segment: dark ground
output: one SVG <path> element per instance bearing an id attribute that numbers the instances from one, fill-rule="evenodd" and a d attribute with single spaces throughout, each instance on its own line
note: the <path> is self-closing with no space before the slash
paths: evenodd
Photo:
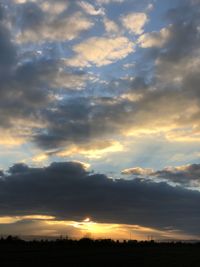
<path id="1" fill-rule="evenodd" d="M 53 266 L 86 267 L 105 267 L 110 266 L 131 267 L 176 267 L 200 267 L 200 243 L 197 244 L 173 243 L 138 242 L 135 241 L 120 243 L 109 240 L 94 241 L 85 238 L 79 241 L 63 240 L 38 242 L 38 241 L 27 242 L 20 240 L 11 238 L 10 241 L 7 237 L 7 239 L 0 240 L 0 266 L 45 266 L 49 267 Z"/>

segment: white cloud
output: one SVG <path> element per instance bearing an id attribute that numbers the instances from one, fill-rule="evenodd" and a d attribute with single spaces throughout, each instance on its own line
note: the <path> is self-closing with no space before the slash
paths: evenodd
<path id="1" fill-rule="evenodd" d="M 105 13 L 104 9 L 102 8 L 96 9 L 93 5 L 89 3 L 84 1 L 81 1 L 78 3 L 81 8 L 87 13 L 90 15 L 96 16 L 97 15 L 104 15 Z"/>
<path id="2" fill-rule="evenodd" d="M 61 13 L 68 8 L 69 4 L 68 0 L 56 0 L 58 1 L 50 0 L 17 0 L 13 0 L 14 2 L 14 3 L 18 4 L 33 3 L 33 2 L 38 4 L 38 5 L 43 11 L 48 13 L 52 15 L 57 15 Z"/>
<path id="3" fill-rule="evenodd" d="M 146 11 L 150 12 L 151 11 L 154 9 L 154 4 L 153 3 L 149 3 L 146 9 Z"/>
<path id="4" fill-rule="evenodd" d="M 91 66 L 89 65 L 94 64 L 97 66 L 101 66 L 110 64 L 124 58 L 129 54 L 134 51 L 134 46 L 132 42 L 131 42 L 125 37 L 108 38 L 102 37 L 93 37 L 77 45 L 75 45 L 73 49 L 76 54 L 74 58 L 68 59 L 66 62 L 67 64 L 76 67 L 80 66 L 78 67 Z"/>
<path id="5" fill-rule="evenodd" d="M 97 0 L 95 1 L 99 4 L 109 4 L 113 2 L 117 3 L 121 3 L 125 1 L 126 0 Z"/>
<path id="6" fill-rule="evenodd" d="M 62 1 L 58 2 L 60 1 L 54 2 L 45 1 L 41 3 L 41 7 L 44 12 L 47 12 L 51 14 L 58 14 L 62 13 L 66 8 L 67 10 L 68 4 L 69 3 L 65 1 L 65 2 Z"/>
<path id="7" fill-rule="evenodd" d="M 143 33 L 143 28 L 146 23 L 147 23 L 148 19 L 147 15 L 145 13 L 139 12 L 137 13 L 131 13 L 125 16 L 121 16 L 123 17 L 121 18 L 123 26 L 131 32 L 138 35 Z"/>
<path id="8" fill-rule="evenodd" d="M 157 47 L 162 47 L 166 42 L 168 40 L 170 36 L 170 32 L 168 28 L 164 28 L 159 31 L 161 32 L 156 32 L 146 33 L 139 37 L 138 42 L 138 43 L 142 48 Z"/>
<path id="9" fill-rule="evenodd" d="M 107 33 L 115 33 L 119 32 L 119 28 L 117 24 L 113 21 L 106 18 L 105 18 L 103 22 L 104 24 L 105 29 Z"/>
<path id="10" fill-rule="evenodd" d="M 18 4 L 22 4 L 30 2 L 37 2 L 37 0 L 31 0 L 33 1 L 29 0 L 13 0 L 14 3 Z"/>

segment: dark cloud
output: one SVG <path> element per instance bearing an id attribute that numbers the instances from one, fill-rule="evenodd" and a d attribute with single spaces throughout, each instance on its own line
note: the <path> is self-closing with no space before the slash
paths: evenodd
<path id="1" fill-rule="evenodd" d="M 22 163 L 17 163 L 19 164 L 16 164 L 9 168 L 8 172 L 11 174 L 20 174 L 26 172 L 28 172 L 30 169 L 27 165 Z"/>
<path id="2" fill-rule="evenodd" d="M 127 181 L 122 179 L 116 180 L 111 180 L 106 175 L 88 173 L 81 163 L 73 162 L 65 163 L 53 163 L 47 167 L 34 169 L 24 165 L 18 165 L 11 168 L 12 173 L 0 180 L 0 211 L 1 215 L 49 214 L 57 217 L 58 219 L 79 220 L 89 215 L 95 220 L 101 222 L 111 222 L 144 225 L 159 228 L 169 227 L 198 235 L 200 234 L 198 226 L 200 222 L 199 208 L 200 194 L 198 191 L 187 190 L 180 187 L 172 187 L 164 183 L 155 183 L 145 180 L 136 179 Z"/>
<path id="3" fill-rule="evenodd" d="M 121 128 L 121 122 L 125 125 L 130 121 L 130 113 L 128 109 L 129 101 L 122 99 L 116 102 L 113 98 L 93 97 L 85 97 L 77 96 L 69 98 L 58 106 L 56 110 L 51 110 L 44 113 L 43 115 L 46 121 L 48 121 L 48 127 L 45 132 L 44 130 L 38 131 L 34 138 L 35 142 L 40 146 L 46 148 L 57 148 L 61 146 L 66 146 L 72 143 L 79 144 L 84 144 L 96 140 L 100 137 L 107 137 L 114 133 L 119 132 Z M 125 118 L 125 113 L 128 116 Z"/>
<path id="4" fill-rule="evenodd" d="M 2 4 L 0 4 L 0 21 L 2 21 L 4 17 L 4 9 Z"/>
<path id="5" fill-rule="evenodd" d="M 189 4 L 182 3 L 184 4 L 177 8 L 172 9 L 168 11 L 167 17 L 169 21 L 172 25 L 170 28 L 170 35 L 169 39 L 167 43 L 167 49 L 160 55 L 166 60 L 176 62 L 186 56 L 186 55 L 194 53 L 194 51 L 199 45 L 199 39 L 200 37 L 198 32 L 198 28 L 200 21 L 199 15 L 200 11 L 199 6 L 194 7 Z"/>
<path id="6" fill-rule="evenodd" d="M 9 70 L 2 78 L 0 93 L 1 97 L 0 102 L 0 106 L 1 114 L 0 116 L 1 126 L 5 126 L 5 128 L 15 126 L 15 120 L 30 121 L 35 122 L 38 117 L 39 109 L 45 106 L 49 101 L 47 90 L 44 85 L 44 83 L 41 79 L 42 73 L 38 71 L 39 64 L 29 63 L 25 63 L 15 69 L 16 65 L 13 65 Z M 45 68 L 43 68 L 43 73 L 45 72 Z"/>
<path id="7" fill-rule="evenodd" d="M 41 83 L 36 74 L 38 74 L 38 66 L 36 67 L 34 63 L 21 63 L 18 58 L 18 48 L 16 44 L 12 41 L 13 36 L 10 30 L 6 25 L 6 21 L 2 20 L 0 23 L 0 66 L 0 117 L 1 127 L 10 127 L 10 123 L 15 119 L 25 119 L 30 118 L 30 115 L 33 114 L 33 107 L 39 106 L 43 102 L 44 104 L 46 97 L 44 89 L 45 88 L 41 88 Z"/>
<path id="8" fill-rule="evenodd" d="M 9 32 L 4 25 L 4 22 L 0 21 L 0 36 L 1 40 L 0 45 L 0 59 L 1 57 L 0 66 L 0 71 L 1 69 L 0 78 L 2 79 L 6 73 L 7 72 L 8 72 L 15 62 L 16 58 L 16 52 L 15 47 L 11 41 L 10 39 L 11 37 L 9 33 Z"/>

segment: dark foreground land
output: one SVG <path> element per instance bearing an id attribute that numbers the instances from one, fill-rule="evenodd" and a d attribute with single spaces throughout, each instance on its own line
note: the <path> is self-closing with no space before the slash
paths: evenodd
<path id="1" fill-rule="evenodd" d="M 51 267 L 49 266 L 84 267 L 104 267 L 108 266 L 133 267 L 175 267 L 200 267 L 200 243 L 191 244 L 181 243 L 157 243 L 152 241 L 148 242 L 126 241 L 121 243 L 110 240 L 93 240 L 86 238 L 76 241 L 65 239 L 61 239 L 54 241 L 27 241 L 19 240 L 18 238 L 8 237 L 8 238 L 0 240 L 0 266 L 4 267 L 5 266 L 44 266 Z"/>

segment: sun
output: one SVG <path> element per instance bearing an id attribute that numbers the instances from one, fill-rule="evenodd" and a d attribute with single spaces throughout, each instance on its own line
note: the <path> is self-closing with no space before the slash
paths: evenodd
<path id="1" fill-rule="evenodd" d="M 90 222 L 92 220 L 88 217 L 84 219 L 83 222 Z"/>

